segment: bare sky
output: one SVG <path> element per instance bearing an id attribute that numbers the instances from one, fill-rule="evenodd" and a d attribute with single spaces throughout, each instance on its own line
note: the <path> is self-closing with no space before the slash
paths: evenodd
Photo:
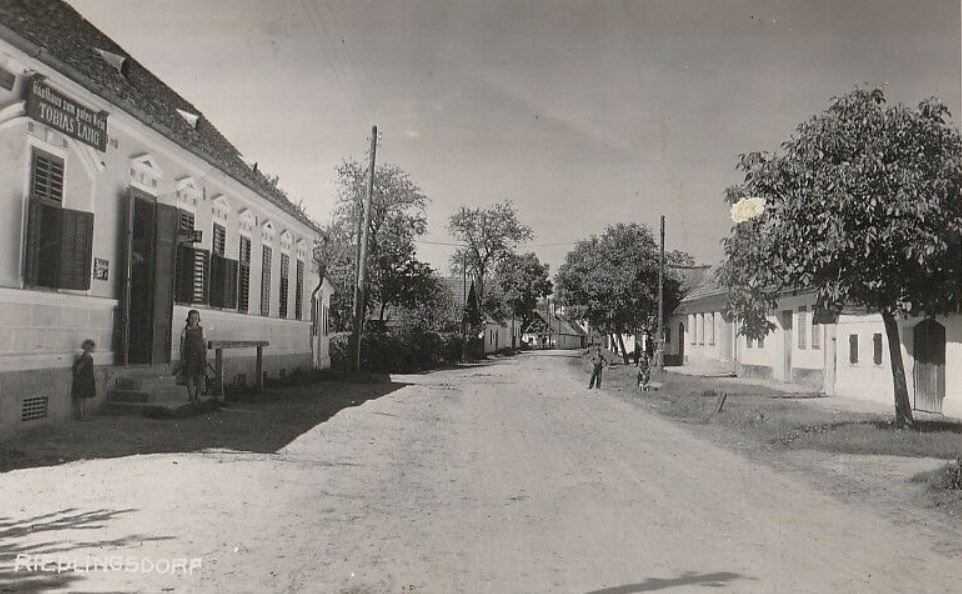
<path id="1" fill-rule="evenodd" d="M 472 2 L 388 0 L 381 1 L 69 0 L 79 11 L 196 106 L 262 170 L 280 175 L 281 185 L 319 221 L 327 222 L 334 195 L 333 169 L 343 157 L 362 157 L 371 124 L 377 123 L 384 137 L 378 158 L 404 167 L 431 198 L 429 241 L 449 242 L 446 219 L 458 206 L 512 199 L 536 233 L 533 249 L 556 270 L 573 241 L 601 231 L 610 223 L 636 221 L 656 227 L 659 214 L 667 215 L 668 248 L 686 250 L 705 263 L 721 258 L 720 240 L 731 226 L 721 192 L 739 179 L 734 167 L 739 152 L 776 149 L 799 121 L 827 106 L 828 99 L 861 83 L 884 84 L 890 99 L 912 104 L 933 94 L 947 103 L 957 123 L 960 106 L 960 0 L 708 0 Z M 447 273 L 448 247 L 422 244 L 421 256 Z"/>

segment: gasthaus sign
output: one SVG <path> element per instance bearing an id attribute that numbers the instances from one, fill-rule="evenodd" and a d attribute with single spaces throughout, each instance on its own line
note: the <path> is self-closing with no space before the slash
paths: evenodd
<path id="1" fill-rule="evenodd" d="M 34 75 L 28 88 L 27 99 L 27 115 L 32 118 L 78 140 L 96 148 L 101 151 L 105 151 L 107 142 L 107 112 L 94 111 L 65 96 L 48 85 L 42 75 Z"/>

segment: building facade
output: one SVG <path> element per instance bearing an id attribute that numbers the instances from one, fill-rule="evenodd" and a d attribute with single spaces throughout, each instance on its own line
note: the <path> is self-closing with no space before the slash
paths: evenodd
<path id="1" fill-rule="evenodd" d="M 724 315 L 725 289 L 718 284 L 717 275 L 709 275 L 702 284 L 685 297 L 671 319 L 670 327 L 674 330 L 667 348 L 672 363 L 702 368 L 727 369 L 738 376 L 779 381 L 803 386 L 827 394 L 872 401 L 888 405 L 895 402 L 888 342 L 880 315 L 857 308 L 846 308 L 838 315 L 826 320 L 817 313 L 815 296 L 810 290 L 783 294 L 768 319 L 774 329 L 762 339 L 750 339 L 738 333 L 738 324 Z M 912 317 L 898 320 L 901 350 L 910 401 L 915 410 L 962 417 L 962 314 L 928 318 Z"/>
<path id="2" fill-rule="evenodd" d="M 84 339 L 96 341 L 97 403 L 102 403 L 113 382 L 126 373 L 148 369 L 171 373 L 177 363 L 179 336 L 189 309 L 200 310 L 207 340 L 267 340 L 263 370 L 271 375 L 329 365 L 326 340 L 330 283 L 319 279 L 312 251 L 321 231 L 241 155 L 196 108 L 151 74 L 65 3 L 57 1 L 20 2 L 1 0 L 0 9 L 0 293 L 0 440 L 25 427 L 71 415 L 71 364 Z M 225 351 L 227 381 L 254 382 L 253 350 Z"/>

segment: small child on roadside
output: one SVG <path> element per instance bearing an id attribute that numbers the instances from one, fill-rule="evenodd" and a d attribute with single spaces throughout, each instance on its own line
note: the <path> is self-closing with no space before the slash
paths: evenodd
<path id="1" fill-rule="evenodd" d="M 198 402 L 200 393 L 205 392 L 205 379 L 207 359 L 207 350 L 204 335 L 203 328 L 200 324 L 200 311 L 192 309 L 188 313 L 185 326 L 180 338 L 180 355 L 187 386 L 189 399 L 192 404 Z"/>
<path id="2" fill-rule="evenodd" d="M 96 350 L 96 343 L 90 339 L 85 339 L 82 344 L 82 351 L 73 364 L 72 396 L 78 403 L 80 420 L 88 420 L 86 401 L 96 396 L 96 388 L 92 353 Z"/>
<path id="3" fill-rule="evenodd" d="M 649 391 L 650 373 L 650 360 L 647 351 L 643 350 L 637 360 L 637 385 L 644 391 Z"/>

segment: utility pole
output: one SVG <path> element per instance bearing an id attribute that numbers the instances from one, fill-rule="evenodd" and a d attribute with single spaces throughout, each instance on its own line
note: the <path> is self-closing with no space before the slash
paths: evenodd
<path id="1" fill-rule="evenodd" d="M 665 254 L 665 216 L 661 214 L 660 221 L 660 242 L 659 265 L 658 288 L 658 312 L 656 344 L 655 348 L 656 368 L 659 373 L 664 370 L 664 292 Z"/>
<path id="2" fill-rule="evenodd" d="M 462 355 L 461 357 L 462 363 L 467 361 L 469 351 L 467 343 L 467 322 L 466 317 L 468 304 L 467 302 L 468 290 L 466 285 L 467 273 L 467 252 L 465 248 L 462 254 L 462 291 L 463 295 L 462 304 L 463 304 L 462 311 L 461 329 L 462 337 Z"/>
<path id="3" fill-rule="evenodd" d="M 358 254 L 356 281 L 354 295 L 354 328 L 355 348 L 354 369 L 355 373 L 359 373 L 361 369 L 361 344 L 363 332 L 367 267 L 367 255 L 371 210 L 371 205 L 373 194 L 376 156 L 377 134 L 377 127 L 373 125 L 371 136 L 369 175 L 367 194 L 364 201 L 361 233 Z"/>

